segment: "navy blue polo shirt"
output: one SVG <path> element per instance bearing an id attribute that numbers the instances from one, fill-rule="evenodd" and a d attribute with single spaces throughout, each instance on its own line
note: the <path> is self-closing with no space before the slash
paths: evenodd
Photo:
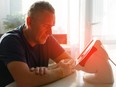
<path id="1" fill-rule="evenodd" d="M 7 64 L 13 61 L 19 61 L 27 63 L 27 64 L 30 68 L 32 67 L 36 67 L 36 66 L 40 67 L 43 66 L 47 67 L 48 65 L 49 58 L 53 59 L 57 57 L 62 53 L 64 52 L 64 50 L 54 38 L 52 35 L 48 38 L 45 44 L 38 44 L 33 47 L 30 46 L 30 45 L 25 38 L 22 31 L 23 30 L 23 26 L 21 26 L 17 28 L 4 34 L 1 38 L 0 41 L 0 87 L 3 87 L 14 81 L 13 77 L 12 76 L 8 70 L 7 68 Z"/>

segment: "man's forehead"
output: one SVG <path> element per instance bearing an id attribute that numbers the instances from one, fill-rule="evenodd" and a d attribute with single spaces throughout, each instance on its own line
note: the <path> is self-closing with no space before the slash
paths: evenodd
<path id="1" fill-rule="evenodd" d="M 38 12 L 34 15 L 37 17 L 39 16 L 40 17 L 55 17 L 55 14 L 51 12 L 47 11 L 42 11 L 44 12 Z"/>
<path id="2" fill-rule="evenodd" d="M 49 14 L 46 13 L 46 15 L 44 12 L 43 16 L 41 13 L 41 15 L 37 15 L 35 19 L 41 22 L 42 23 L 43 23 L 47 25 L 54 25 L 55 23 L 55 15 L 51 13 L 52 14 L 47 13 Z"/>

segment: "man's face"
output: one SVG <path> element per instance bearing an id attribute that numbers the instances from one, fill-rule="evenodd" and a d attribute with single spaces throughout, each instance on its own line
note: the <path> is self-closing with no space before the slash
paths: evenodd
<path id="1" fill-rule="evenodd" d="M 31 36 L 33 40 L 34 43 L 37 44 L 44 44 L 49 36 L 50 35 L 52 34 L 52 27 L 54 26 L 55 22 L 55 15 L 53 13 L 46 11 L 42 13 L 37 15 L 32 19 L 31 20 L 30 24 L 31 28 L 30 31 L 31 29 Z"/>

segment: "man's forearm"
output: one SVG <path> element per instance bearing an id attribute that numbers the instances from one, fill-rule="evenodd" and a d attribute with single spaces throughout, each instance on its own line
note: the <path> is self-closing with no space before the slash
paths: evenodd
<path id="1" fill-rule="evenodd" d="M 20 62 L 14 61 L 16 62 L 12 62 L 7 65 L 10 72 L 16 82 L 18 86 L 19 87 L 38 87 L 38 86 L 50 83 L 59 79 L 62 78 L 62 72 L 60 68 L 52 69 L 48 69 L 46 70 L 46 74 L 45 75 L 35 74 L 35 72 L 31 72 L 28 67 L 27 64 L 23 63 L 24 62 Z"/>
<path id="2" fill-rule="evenodd" d="M 32 78 L 34 79 L 35 78 L 37 79 L 33 80 L 32 84 L 35 84 L 35 86 L 33 87 L 38 86 L 39 86 L 47 84 L 53 82 L 62 78 L 63 76 L 63 74 L 60 68 L 56 68 L 54 69 L 48 70 L 45 75 L 35 75 L 37 76 Z"/>

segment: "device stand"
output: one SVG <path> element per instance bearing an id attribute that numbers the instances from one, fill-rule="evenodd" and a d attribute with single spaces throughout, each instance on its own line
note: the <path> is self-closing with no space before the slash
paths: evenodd
<path id="1" fill-rule="evenodd" d="M 86 59 L 86 62 L 84 66 L 80 65 L 82 64 L 80 62 L 76 67 L 77 70 L 81 70 L 86 72 L 85 73 L 83 79 L 88 82 L 93 83 L 113 83 L 114 81 L 112 69 L 108 60 L 109 58 L 109 57 L 103 46 L 99 40 L 97 40 L 93 46 L 94 47 L 97 49 L 96 52 L 93 53 L 87 61 Z"/>
<path id="2" fill-rule="evenodd" d="M 92 73 L 91 72 L 89 73 L 90 72 L 85 72 L 83 79 L 88 82 L 93 83 L 113 83 L 114 81 L 112 70 L 110 65 L 108 61 L 104 61 L 100 60 L 102 61 L 96 61 L 96 63 L 99 63 L 93 67 L 96 67 L 93 69 L 96 69 L 96 72 Z M 101 63 L 100 64 L 100 62 L 101 62 Z"/>

